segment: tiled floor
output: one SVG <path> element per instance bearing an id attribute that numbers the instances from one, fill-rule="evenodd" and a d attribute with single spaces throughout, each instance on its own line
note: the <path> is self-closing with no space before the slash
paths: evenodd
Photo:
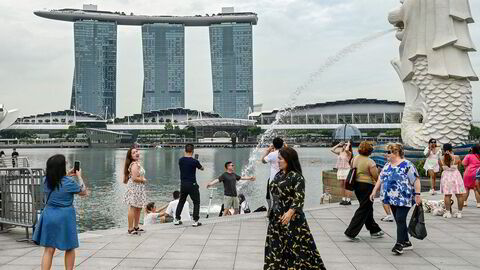
<path id="1" fill-rule="evenodd" d="M 204 225 L 197 228 L 188 226 L 176 227 L 170 224 L 147 226 L 147 232 L 139 236 L 128 236 L 125 229 L 117 229 L 80 234 L 80 247 L 76 252 L 76 269 L 250 269 L 263 269 L 263 258 L 267 220 L 260 213 L 227 218 L 203 219 Z M 380 204 L 375 204 L 375 218 L 386 234 L 383 239 L 371 239 L 368 232 L 364 229 L 359 236 L 362 241 L 352 242 L 344 237 L 343 233 L 357 207 L 355 204 L 351 206 L 325 205 L 307 212 L 308 221 L 321 255 L 328 269 L 348 270 L 353 269 L 409 269 L 429 270 L 434 269 L 480 269 L 480 233 L 480 208 L 475 208 L 473 201 L 469 201 L 471 206 L 464 209 L 463 219 L 446 219 L 426 214 L 428 235 L 424 240 L 411 239 L 414 247 L 413 251 L 405 251 L 402 256 L 394 256 L 390 251 L 394 244 L 396 228 L 394 223 L 385 223 L 378 220 L 385 214 Z M 16 239 L 23 237 L 23 230 L 15 230 L 0 235 L 0 269 L 20 270 L 25 269 L 40 269 L 41 256 L 43 249 L 32 244 L 17 242 Z M 63 253 L 59 252 L 53 260 L 54 269 L 63 269 Z M 438 195 L 433 199 L 442 199 Z"/>

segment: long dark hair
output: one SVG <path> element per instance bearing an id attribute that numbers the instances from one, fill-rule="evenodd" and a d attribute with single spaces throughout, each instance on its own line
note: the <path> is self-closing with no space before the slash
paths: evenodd
<path id="1" fill-rule="evenodd" d="M 130 175 L 129 168 L 130 166 L 133 161 L 132 156 L 132 151 L 137 148 L 133 147 L 131 147 L 127 152 L 125 161 L 124 170 L 124 176 L 123 183 L 126 184 L 128 183 L 129 173 Z"/>
<path id="2" fill-rule="evenodd" d="M 352 141 L 350 140 L 346 142 L 350 143 L 349 144 L 349 148 L 347 149 L 350 153 L 350 157 L 349 162 L 350 164 L 353 158 L 353 154 L 352 143 Z"/>
<path id="3" fill-rule="evenodd" d="M 53 190 L 58 189 L 61 185 L 61 180 L 66 174 L 66 160 L 64 155 L 60 154 L 56 154 L 48 159 L 46 163 L 46 180 L 48 188 L 53 191 Z"/>
<path id="4" fill-rule="evenodd" d="M 447 143 L 443 145 L 444 157 L 444 163 L 449 167 L 450 167 L 452 162 L 452 158 L 448 151 L 452 151 L 453 149 L 452 145 L 448 143 Z"/>
<path id="5" fill-rule="evenodd" d="M 288 147 L 284 147 L 279 150 L 279 154 L 287 163 L 287 168 L 286 172 L 294 171 L 302 175 L 302 171 L 297 152 L 292 148 Z"/>

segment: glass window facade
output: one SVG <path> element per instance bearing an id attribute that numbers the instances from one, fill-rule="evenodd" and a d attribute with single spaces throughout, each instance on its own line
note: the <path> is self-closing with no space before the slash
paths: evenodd
<path id="1" fill-rule="evenodd" d="M 184 44 L 184 25 L 178 24 L 155 23 L 142 25 L 142 34 L 144 73 L 144 81 L 142 101 L 142 112 L 149 112 L 155 110 L 183 107 L 185 106 L 185 95 Z"/>
<path id="2" fill-rule="evenodd" d="M 213 92 L 213 108 L 214 112 L 219 114 L 223 117 L 230 118 L 247 118 L 250 108 L 253 108 L 253 73 L 252 50 L 252 25 L 248 23 L 223 23 L 209 26 L 210 40 Z"/>
<path id="3" fill-rule="evenodd" d="M 114 118 L 116 111 L 116 67 L 117 45 L 117 25 L 113 22 L 87 21 L 76 21 L 74 24 L 74 37 L 75 65 L 72 88 L 71 107 L 70 108 L 98 115 L 104 118 Z"/>

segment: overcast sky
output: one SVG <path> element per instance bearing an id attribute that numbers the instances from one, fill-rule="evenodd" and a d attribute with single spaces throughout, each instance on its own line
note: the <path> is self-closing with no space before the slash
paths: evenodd
<path id="1" fill-rule="evenodd" d="M 148 15 L 190 15 L 220 12 L 223 6 L 234 6 L 236 12 L 249 11 L 258 13 L 258 25 L 253 27 L 254 103 L 263 103 L 263 110 L 277 108 L 288 102 L 288 96 L 308 79 L 309 74 L 317 70 L 328 57 L 349 44 L 377 32 L 392 28 L 387 19 L 388 12 L 399 5 L 399 0 L 243 0 L 239 1 L 185 0 L 105 0 L 96 2 L 98 9 Z M 8 108 L 19 108 L 23 115 L 61 110 L 69 108 L 74 64 L 73 23 L 44 19 L 34 15 L 33 10 L 68 8 L 82 8 L 83 2 L 70 0 L 1 0 L 0 5 L 0 102 Z M 367 44 L 360 50 L 348 56 L 324 73 L 298 97 L 296 105 L 355 98 L 372 98 L 404 101 L 403 87 L 390 64 L 391 59 L 397 57 L 399 44 L 393 32 Z M 140 112 L 143 78 L 141 28 L 133 26 L 118 26 L 117 81 L 117 117 Z M 208 27 L 190 27 L 185 30 L 185 76 L 186 108 L 212 111 L 212 90 Z M 474 102 L 474 120 L 480 120 L 480 87 L 478 82 L 473 82 Z M 470 24 L 473 41 L 480 47 L 480 23 Z M 470 4 L 474 18 L 480 21 L 480 0 L 471 0 Z M 471 57 L 474 68 L 480 75 L 480 53 L 472 53 Z"/>

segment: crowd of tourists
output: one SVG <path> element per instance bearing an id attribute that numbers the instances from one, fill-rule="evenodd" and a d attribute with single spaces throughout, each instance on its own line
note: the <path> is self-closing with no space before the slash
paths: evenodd
<path id="1" fill-rule="evenodd" d="M 344 233 L 347 238 L 353 241 L 358 241 L 356 237 L 364 226 L 370 233 L 372 238 L 378 238 L 383 237 L 384 233 L 374 219 L 373 214 L 373 202 L 379 190 L 384 209 L 387 214 L 381 221 L 395 221 L 397 228 L 397 240 L 391 251 L 395 254 L 402 254 L 404 250 L 412 249 L 412 245 L 409 239 L 406 219 L 410 208 L 416 204 L 420 206 L 422 202 L 420 195 L 421 187 L 418 171 L 414 164 L 405 158 L 403 144 L 393 143 L 387 145 L 385 151 L 387 162 L 381 169 L 377 169 L 377 164 L 369 157 L 373 150 L 372 143 L 365 141 L 360 143 L 357 156 L 353 157 L 351 142 L 341 142 L 330 150 L 337 155 L 337 178 L 342 188 L 342 193 L 341 205 L 350 205 L 350 196 L 349 191 L 345 189 L 345 183 L 352 168 L 356 170 L 353 189 L 359 202 L 359 206 Z M 448 143 L 440 147 L 434 139 L 430 139 L 424 153 L 426 159 L 423 167 L 429 178 L 431 186 L 430 194 L 435 195 L 437 174 L 441 172 L 440 183 L 440 191 L 444 196 L 445 212 L 442 217 L 449 218 L 462 218 L 463 207 L 467 206 L 467 200 L 470 192 L 474 192 L 477 203 L 476 207 L 480 208 L 480 144 L 474 145 L 463 159 L 453 153 L 453 146 Z M 452 196 L 457 199 L 457 212 L 452 211 Z M 463 164 L 465 171 L 463 177 L 459 169 Z"/>

